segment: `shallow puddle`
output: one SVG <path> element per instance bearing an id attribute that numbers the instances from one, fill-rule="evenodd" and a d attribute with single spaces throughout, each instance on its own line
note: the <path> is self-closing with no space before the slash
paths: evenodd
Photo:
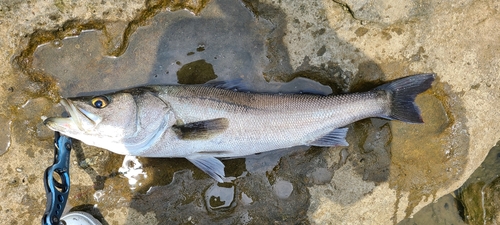
<path id="1" fill-rule="evenodd" d="M 173 12 L 161 13 L 153 18 L 151 25 L 138 28 L 136 32 L 131 35 L 127 50 L 118 57 L 107 56 L 103 42 L 105 36 L 102 30 L 86 31 L 77 36 L 53 41 L 37 48 L 33 57 L 33 67 L 56 78 L 62 97 L 72 97 L 107 92 L 145 85 L 204 83 L 217 78 L 224 81 L 243 80 L 245 89 L 260 92 L 295 92 L 306 91 L 327 94 L 331 92 L 328 88 L 302 81 L 286 85 L 279 83 L 268 84 L 262 75 L 269 62 L 268 50 L 265 44 L 274 25 L 263 17 L 258 19 L 240 2 L 217 1 L 210 4 L 197 16 L 183 10 Z"/>
<path id="2" fill-rule="evenodd" d="M 416 101 L 421 107 L 426 126 L 413 125 L 396 122 L 392 123 L 393 138 L 391 144 L 392 151 L 391 164 L 391 176 L 390 183 L 391 187 L 397 187 L 398 191 L 406 191 L 410 192 L 408 208 L 405 210 L 407 217 L 413 212 L 413 208 L 422 200 L 429 198 L 435 198 L 436 191 L 452 181 L 459 178 L 463 172 L 463 168 L 459 165 L 467 164 L 467 158 L 469 142 L 469 135 L 465 126 L 466 122 L 464 117 L 465 113 L 461 103 L 452 98 L 444 99 L 439 96 L 446 96 L 449 88 L 446 84 L 438 83 L 435 88 L 417 97 Z"/>
<path id="3" fill-rule="evenodd" d="M 95 94 L 146 85 L 175 84 L 198 84 L 213 80 L 234 82 L 237 89 L 261 92 L 298 93 L 302 92 L 328 94 L 332 92 L 331 88 L 311 80 L 298 78 L 288 83 L 267 82 L 263 75 L 270 62 L 268 45 L 269 33 L 277 27 L 264 18 L 258 18 L 239 1 L 213 1 L 197 17 L 187 11 L 164 12 L 154 17 L 150 25 L 138 28 L 130 37 L 128 47 L 124 54 L 117 57 L 106 56 L 107 49 L 103 43 L 105 36 L 102 30 L 90 30 L 73 37 L 69 37 L 42 45 L 33 54 L 33 68 L 56 77 L 62 96 L 67 97 Z M 182 159 L 159 159 L 126 157 L 120 167 L 121 156 L 76 142 L 75 153 L 75 163 L 92 177 L 93 187 L 76 185 L 72 186 L 72 198 L 69 203 L 74 206 L 93 204 L 101 209 L 107 209 L 126 205 L 140 212 L 154 212 L 159 223 L 205 223 L 217 221 L 221 224 L 230 223 L 268 223 L 272 221 L 305 221 L 309 195 L 306 188 L 314 180 L 325 183 L 331 179 L 333 171 L 327 168 L 320 150 L 314 154 L 307 154 L 305 146 L 261 154 L 242 159 L 225 160 L 226 176 L 232 179 L 232 183 L 218 184 L 186 160 Z M 104 218 L 107 210 L 102 210 Z"/>

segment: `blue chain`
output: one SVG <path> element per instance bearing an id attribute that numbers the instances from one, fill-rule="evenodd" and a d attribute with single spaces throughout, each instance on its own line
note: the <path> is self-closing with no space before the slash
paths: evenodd
<path id="1" fill-rule="evenodd" d="M 70 152 L 72 147 L 72 143 L 71 138 L 62 135 L 58 132 L 55 132 L 54 145 L 55 143 L 54 160 L 54 164 L 46 169 L 44 175 L 44 183 L 47 201 L 46 208 L 42 221 L 42 225 L 59 225 L 62 214 L 67 202 L 70 188 L 69 165 Z M 54 178 L 55 174 L 59 179 Z"/>

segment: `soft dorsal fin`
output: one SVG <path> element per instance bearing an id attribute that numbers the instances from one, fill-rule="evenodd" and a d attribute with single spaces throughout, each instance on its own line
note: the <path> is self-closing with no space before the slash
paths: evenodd
<path id="1" fill-rule="evenodd" d="M 207 139 L 212 137 L 222 132 L 227 129 L 229 123 L 228 119 L 224 118 L 218 118 L 216 119 L 208 120 L 189 123 L 181 125 L 174 125 L 172 128 L 177 135 L 181 139 L 193 140 L 198 139 Z"/>
<path id="2" fill-rule="evenodd" d="M 205 155 L 201 155 L 195 154 L 197 155 L 192 155 L 185 158 L 187 159 L 201 170 L 206 173 L 218 182 L 223 183 L 223 179 L 225 178 L 224 165 L 221 161 L 211 156 Z"/>
<path id="3" fill-rule="evenodd" d="M 223 81 L 210 81 L 202 85 L 205 86 L 214 87 L 216 88 L 230 90 L 242 92 L 248 92 L 252 89 L 246 85 L 241 78 L 236 79 Z"/>
<path id="4" fill-rule="evenodd" d="M 314 146 L 322 147 L 341 146 L 347 146 L 349 145 L 347 141 L 345 140 L 348 129 L 348 128 L 343 127 L 345 128 L 338 128 L 334 130 L 322 137 L 310 143 L 309 145 Z"/>

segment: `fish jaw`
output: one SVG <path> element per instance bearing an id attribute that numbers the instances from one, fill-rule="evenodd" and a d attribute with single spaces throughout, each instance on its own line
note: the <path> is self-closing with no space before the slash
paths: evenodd
<path id="1" fill-rule="evenodd" d="M 99 135 L 95 135 L 93 129 L 102 121 L 102 117 L 87 111 L 77 106 L 69 99 L 61 99 L 61 104 L 70 115 L 70 117 L 52 117 L 44 119 L 43 123 L 53 131 L 57 131 L 65 135 L 79 140 L 89 145 L 95 146 L 107 149 L 118 154 L 125 155 L 129 154 L 127 148 L 123 144 L 108 137 L 100 137 Z"/>
<path id="2" fill-rule="evenodd" d="M 71 117 L 69 118 L 62 118 L 50 117 L 52 118 L 48 118 L 43 121 L 45 125 L 51 129 L 51 130 L 60 132 L 64 134 L 72 133 L 77 130 L 80 130 L 80 128 L 74 121 Z"/>
<path id="3" fill-rule="evenodd" d="M 44 120 L 44 124 L 52 130 L 57 131 L 65 135 L 79 140 L 88 145 L 100 147 L 111 151 L 118 154 L 124 155 L 128 155 L 129 151 L 127 147 L 122 143 L 118 141 L 113 140 L 110 138 L 104 138 L 94 135 L 89 134 L 83 130 L 82 131 L 73 117 L 65 118 L 60 118 L 52 117 Z"/>
<path id="4" fill-rule="evenodd" d="M 74 134 L 89 132 L 102 121 L 102 118 L 99 116 L 82 109 L 76 106 L 68 99 L 61 99 L 61 103 L 65 109 L 71 116 L 66 118 L 56 117 L 51 117 L 44 120 L 44 124 L 48 126 L 51 130 L 58 131 L 64 134 L 71 135 L 76 135 Z"/>

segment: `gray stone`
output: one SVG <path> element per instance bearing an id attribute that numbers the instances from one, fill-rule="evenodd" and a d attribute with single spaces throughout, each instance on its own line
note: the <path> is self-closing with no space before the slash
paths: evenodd
<path id="1" fill-rule="evenodd" d="M 244 66 L 250 70 L 261 69 L 255 74 L 261 81 L 289 81 L 296 77 L 308 77 L 316 80 L 338 92 L 365 90 L 381 82 L 420 72 L 435 72 L 438 78 L 433 88 L 417 98 L 426 124 L 410 125 L 397 122 L 382 123 L 375 120 L 362 121 L 351 126 L 348 138 L 349 148 L 316 149 L 279 152 L 280 159 L 273 155 L 260 167 L 266 155 L 259 155 L 247 160 L 226 161 L 229 176 L 234 178 L 234 202 L 228 211 L 215 211 L 207 215 L 202 194 L 213 182 L 186 162 L 177 160 L 158 161 L 143 159 L 145 173 L 152 175 L 139 182 L 144 187 L 154 187 L 148 195 L 145 188 L 131 191 L 126 180 L 116 174 L 123 158 L 107 153 L 99 156 L 100 149 L 89 148 L 77 143 L 71 158 L 79 162 L 88 158 L 96 165 L 83 167 L 71 164 L 72 195 L 69 206 L 97 205 L 102 219 L 114 224 L 157 223 L 188 223 L 219 221 L 236 223 L 265 223 L 270 221 L 297 222 L 316 224 L 382 224 L 395 223 L 413 215 L 427 204 L 459 188 L 485 158 L 489 150 L 500 138 L 500 119 L 499 44 L 500 3 L 492 1 L 328 1 L 324 0 L 298 1 L 286 0 L 248 1 L 243 5 L 267 26 L 259 32 L 266 37 L 267 44 L 256 43 L 258 63 Z M 40 125 L 40 116 L 62 112 L 55 104 L 60 96 L 58 81 L 32 65 L 36 45 L 49 41 L 55 48 L 64 46 L 65 37 L 75 37 L 87 28 L 106 30 L 98 39 L 105 43 L 99 54 L 92 57 L 119 56 L 128 50 L 129 43 L 123 39 L 124 30 L 139 35 L 142 26 L 151 25 L 153 19 L 146 15 L 158 13 L 162 9 L 187 8 L 199 16 L 206 2 L 188 1 L 183 5 L 151 5 L 141 1 L 56 1 L 37 0 L 33 1 L 7 1 L 0 3 L 0 95 L 4 100 L 0 105 L 1 122 L 11 127 L 2 131 L 2 148 L 10 143 L 9 149 L 0 156 L 1 181 L 0 220 L 12 224 L 38 224 L 45 207 L 45 193 L 42 181 L 43 170 L 53 162 L 53 142 Z M 183 60 L 202 52 L 198 44 L 183 55 Z M 225 13 L 224 5 L 211 5 L 212 15 Z M 177 202 L 179 209 L 167 202 L 155 201 L 155 198 L 169 198 Z M 276 185 L 286 192 L 278 199 L 272 189 Z M 173 209 L 191 210 L 192 215 L 182 215 Z M 269 212 L 269 218 L 253 217 Z M 172 207 L 169 212 L 155 206 Z M 222 74 L 215 65 L 214 74 Z M 235 71 L 239 66 L 227 64 Z M 280 206 L 266 209 L 266 205 Z"/>

